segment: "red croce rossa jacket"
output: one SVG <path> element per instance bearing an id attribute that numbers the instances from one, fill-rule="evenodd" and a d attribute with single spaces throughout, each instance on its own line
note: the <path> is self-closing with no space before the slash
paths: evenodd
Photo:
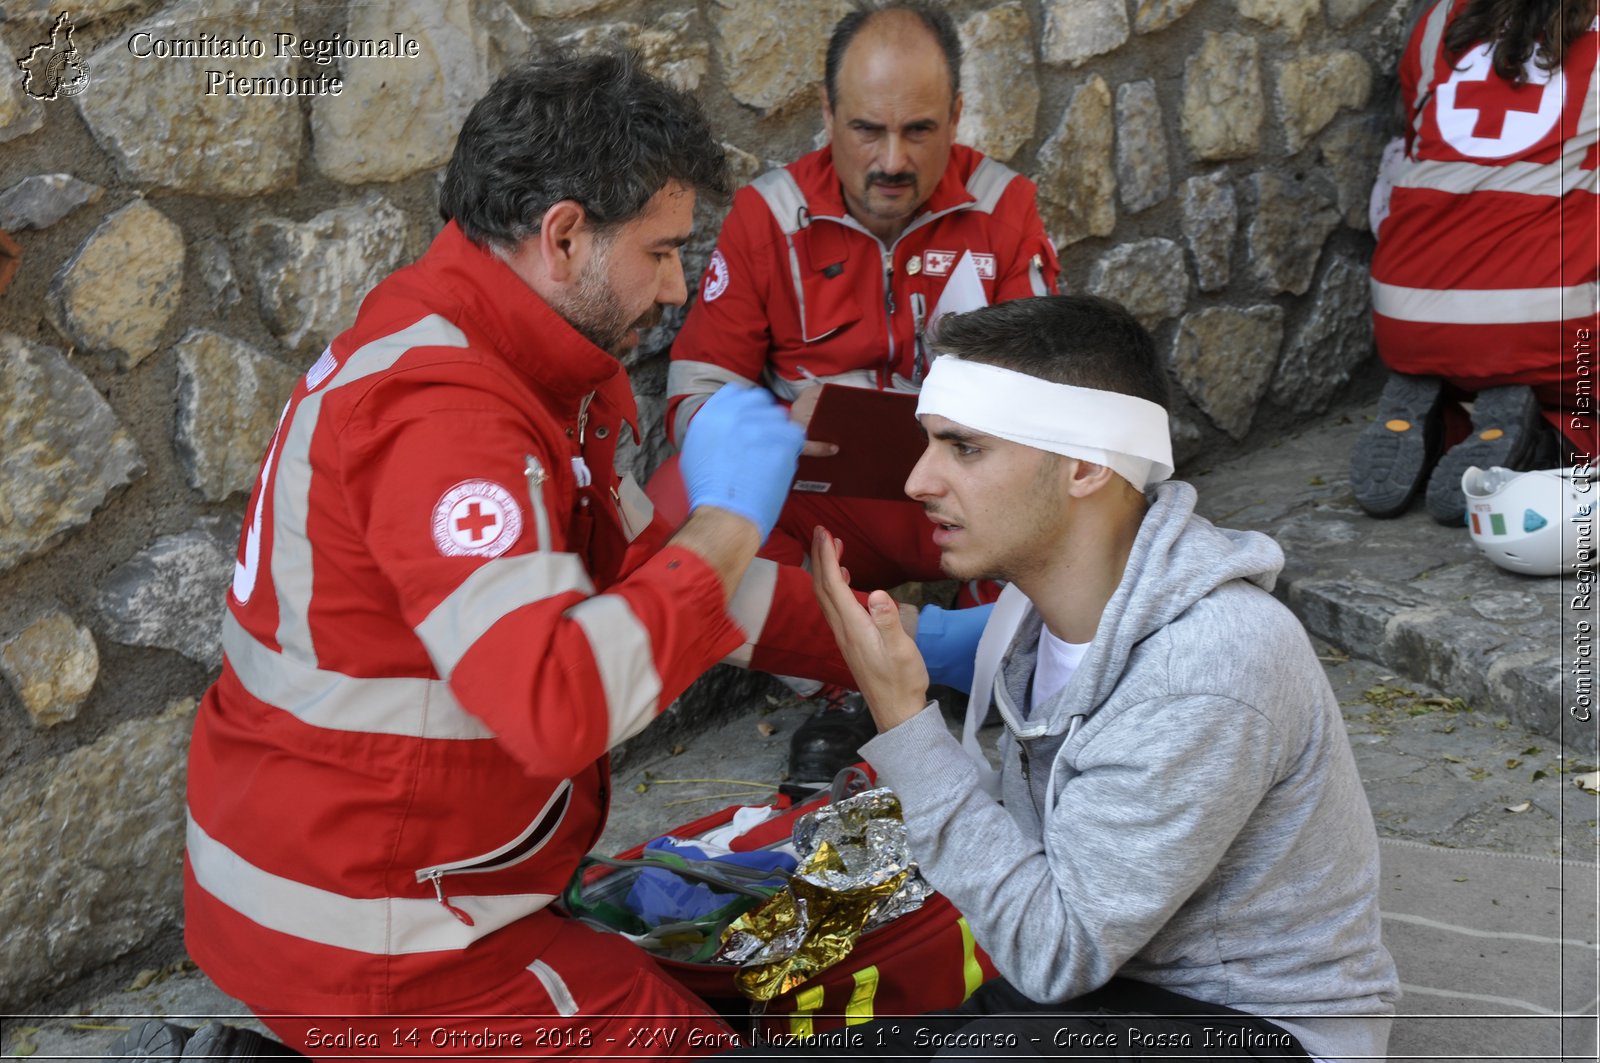
<path id="1" fill-rule="evenodd" d="M 436 1011 L 531 962 L 555 921 L 540 915 L 602 831 L 608 806 L 608 750 L 643 727 L 708 667 L 722 659 L 843 682 L 848 677 L 805 580 L 758 559 L 728 608 L 717 576 L 697 554 L 673 545 L 640 488 L 612 468 L 619 435 L 637 416 L 627 376 L 616 359 L 584 340 L 493 255 L 473 245 L 451 222 L 419 261 L 381 282 L 363 303 L 358 317 L 294 388 L 250 499 L 226 616 L 222 673 L 199 707 L 189 762 L 185 937 L 190 954 L 223 990 L 257 1007 L 310 1013 Z M 762 637 L 775 595 L 785 622 L 774 638 Z"/>

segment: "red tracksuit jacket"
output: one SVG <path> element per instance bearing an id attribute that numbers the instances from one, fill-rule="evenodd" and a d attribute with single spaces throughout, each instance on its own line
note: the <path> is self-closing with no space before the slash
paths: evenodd
<path id="1" fill-rule="evenodd" d="M 918 353 L 921 334 L 961 253 L 971 250 L 989 303 L 1054 292 L 1059 269 L 1055 252 L 1038 215 L 1034 183 L 973 149 L 954 144 L 945 173 L 918 215 L 894 243 L 886 246 L 847 213 L 829 147 L 814 152 L 738 191 L 701 284 L 700 294 L 674 343 L 668 381 L 667 428 L 680 446 L 686 425 L 705 398 L 729 381 L 766 384 L 782 399 L 793 399 L 792 383 L 810 376 L 859 386 L 910 389 L 920 384 Z"/>
<path id="2" fill-rule="evenodd" d="M 1400 77 L 1408 119 L 1406 162 L 1396 181 L 1372 263 L 1375 338 L 1383 360 L 1392 370 L 1454 379 L 1470 389 L 1519 382 L 1564 391 L 1568 407 L 1577 400 L 1574 343 L 1583 343 L 1592 362 L 1600 256 L 1597 246 L 1597 125 L 1594 114 L 1600 37 L 1594 29 L 1573 43 L 1562 67 L 1551 74 L 1530 66 L 1527 84 L 1515 87 L 1494 73 L 1487 44 L 1450 57 L 1443 48 L 1444 29 L 1465 0 L 1441 0 L 1417 24 L 1402 59 Z"/>
<path id="3" fill-rule="evenodd" d="M 251 499 L 227 612 L 223 671 L 200 705 L 189 762 L 186 942 L 190 953 L 227 993 L 276 1011 L 432 1011 L 527 965 L 553 921 L 527 918 L 556 896 L 605 825 L 609 749 L 638 731 L 710 665 L 729 656 L 749 662 L 757 641 L 772 642 L 767 666 L 842 681 L 846 673 L 802 574 L 786 585 L 770 562 L 758 561 L 727 611 L 716 574 L 693 552 L 663 545 L 670 534 L 635 484 L 612 471 L 618 433 L 633 429 L 634 399 L 619 363 L 577 334 L 497 259 L 475 247 L 451 223 L 419 262 L 387 278 L 365 299 L 355 326 L 338 337 L 297 387 L 284 411 Z M 775 582 L 786 629 L 769 638 L 763 629 Z"/>

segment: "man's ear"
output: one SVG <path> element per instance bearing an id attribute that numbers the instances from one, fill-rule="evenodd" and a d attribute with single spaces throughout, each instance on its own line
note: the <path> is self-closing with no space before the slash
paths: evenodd
<path id="1" fill-rule="evenodd" d="M 818 95 L 824 123 L 824 129 L 827 134 L 828 140 L 831 144 L 833 137 L 833 128 L 834 116 L 827 90 L 826 83 L 818 85 Z"/>
<path id="2" fill-rule="evenodd" d="M 1071 497 L 1086 497 L 1102 490 L 1118 476 L 1110 467 L 1080 459 L 1071 459 L 1071 470 L 1068 476 L 1067 490 Z"/>
<path id="3" fill-rule="evenodd" d="M 959 126 L 963 105 L 963 96 L 959 91 L 956 95 L 952 106 L 950 124 L 953 130 Z"/>
<path id="4" fill-rule="evenodd" d="M 541 227 L 537 237 L 546 272 L 551 280 L 561 284 L 570 283 L 577 278 L 581 257 L 581 244 L 590 233 L 585 208 L 574 200 L 566 199 L 557 202 L 547 209 L 541 220 Z"/>

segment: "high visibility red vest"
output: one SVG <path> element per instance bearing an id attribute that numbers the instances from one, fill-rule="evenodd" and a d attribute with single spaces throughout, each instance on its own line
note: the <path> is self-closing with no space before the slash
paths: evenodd
<path id="1" fill-rule="evenodd" d="M 794 398 L 793 382 L 814 378 L 869 387 L 915 389 L 925 368 L 922 333 L 960 256 L 970 250 L 988 303 L 1054 292 L 1059 268 L 1055 251 L 1039 219 L 1033 182 L 971 148 L 954 144 L 947 168 L 918 215 L 891 245 L 885 245 L 847 212 L 829 147 L 815 151 L 739 190 L 701 282 L 700 293 L 674 343 L 668 379 L 668 435 L 681 444 L 686 425 L 705 398 L 730 380 L 765 384 L 783 399 Z"/>
<path id="2" fill-rule="evenodd" d="M 1493 72 L 1489 45 L 1478 45 L 1458 57 L 1445 54 L 1445 27 L 1466 0 L 1441 0 L 1417 23 L 1399 70 L 1408 120 L 1406 160 L 1398 175 L 1371 266 L 1376 341 L 1382 358 L 1393 370 L 1469 381 L 1486 378 L 1539 385 L 1573 380 L 1574 344 L 1585 329 L 1591 364 L 1600 273 L 1597 227 L 1597 67 L 1600 39 L 1594 28 L 1571 45 L 1560 68 L 1548 73 L 1529 61 L 1527 83 L 1516 87 Z"/>
<path id="3" fill-rule="evenodd" d="M 777 566 L 758 560 L 729 608 L 717 575 L 692 551 L 664 545 L 670 533 L 635 483 L 613 471 L 616 440 L 636 416 L 628 378 L 615 359 L 584 340 L 495 257 L 474 246 L 451 223 L 420 261 L 385 280 L 294 390 L 271 442 L 249 505 L 225 622 L 223 671 L 199 709 L 189 762 L 186 936 L 189 953 L 226 993 L 279 1012 L 429 1011 L 483 989 L 536 957 L 551 920 L 529 918 L 556 896 L 603 828 L 608 800 L 608 749 L 637 732 L 719 658 L 750 661 L 759 636 L 797 650 L 772 659 L 797 674 L 847 675 L 804 581 L 786 588 L 783 631 L 765 632 Z"/>

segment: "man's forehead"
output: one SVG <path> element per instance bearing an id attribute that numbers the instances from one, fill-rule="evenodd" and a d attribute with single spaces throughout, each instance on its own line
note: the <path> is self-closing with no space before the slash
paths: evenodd
<path id="1" fill-rule="evenodd" d="M 836 88 L 839 99 L 832 101 L 835 109 L 848 108 L 854 111 L 871 111 L 890 96 L 903 97 L 908 89 L 930 98 L 926 101 L 943 115 L 953 103 L 950 91 L 950 73 L 946 59 L 936 40 L 920 23 L 890 32 L 880 30 L 876 22 L 868 25 L 847 47 L 840 64 Z"/>

